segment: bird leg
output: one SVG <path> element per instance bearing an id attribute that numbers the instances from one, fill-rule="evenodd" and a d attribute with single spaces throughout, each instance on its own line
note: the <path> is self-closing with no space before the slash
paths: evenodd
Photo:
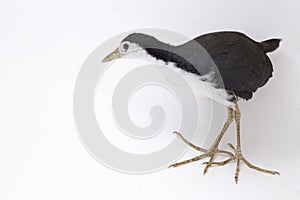
<path id="1" fill-rule="evenodd" d="M 275 171 L 273 171 L 258 167 L 252 164 L 247 160 L 246 160 L 242 154 L 241 148 L 240 131 L 240 123 L 241 113 L 240 111 L 237 103 L 235 103 L 235 119 L 236 123 L 237 139 L 237 144 L 236 148 L 231 144 L 230 143 L 228 144 L 235 152 L 235 156 L 228 159 L 222 162 L 213 162 L 210 164 L 215 165 L 224 165 L 234 160 L 236 161 L 236 167 L 235 176 L 234 178 L 236 183 L 238 182 L 238 178 L 240 170 L 240 162 L 242 161 L 250 168 L 261 172 L 268 173 L 274 175 L 278 174 L 279 176 L 279 172 Z"/>
<path id="2" fill-rule="evenodd" d="M 235 176 L 234 178 L 236 183 L 238 182 L 238 178 L 240 169 L 240 161 L 242 161 L 249 167 L 255 170 L 274 175 L 277 174 L 279 175 L 279 172 L 269 170 L 258 167 L 252 164 L 243 157 L 241 150 L 240 130 L 240 123 L 241 113 L 240 111 L 237 103 L 235 103 L 235 119 L 236 123 L 237 139 L 237 144 L 236 148 L 233 148 L 233 145 L 231 144 L 228 145 L 235 150 L 235 159 L 237 163 L 236 165 L 236 169 Z"/>
<path id="3" fill-rule="evenodd" d="M 175 133 L 188 145 L 195 149 L 196 150 L 204 152 L 204 153 L 200 155 L 190 159 L 180 162 L 173 164 L 170 166 L 168 167 L 176 167 L 193 162 L 194 162 L 207 157 L 210 157 L 210 161 L 204 164 L 207 164 L 205 168 L 203 173 L 205 174 L 211 165 L 215 163 L 213 162 L 215 155 L 218 153 L 226 154 L 230 156 L 232 158 L 235 156 L 230 152 L 222 150 L 219 150 L 218 147 L 221 140 L 228 128 L 231 123 L 232 123 L 233 119 L 233 109 L 229 107 L 228 108 L 228 116 L 227 120 L 222 129 L 220 133 L 216 139 L 211 147 L 207 150 L 199 147 L 193 144 L 187 140 L 178 132 L 173 132 Z"/>

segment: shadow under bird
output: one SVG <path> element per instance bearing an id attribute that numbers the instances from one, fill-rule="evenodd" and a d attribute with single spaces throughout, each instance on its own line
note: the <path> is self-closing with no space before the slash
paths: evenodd
<path id="1" fill-rule="evenodd" d="M 169 167 L 176 167 L 208 157 L 210 158 L 208 162 L 205 162 L 206 166 L 204 170 L 204 175 L 210 167 L 214 165 L 224 165 L 236 160 L 235 182 L 237 183 L 240 170 L 240 165 L 241 161 L 251 168 L 258 171 L 274 175 L 280 173 L 256 166 L 249 162 L 243 155 L 241 150 L 240 131 L 240 124 L 241 112 L 238 105 L 238 101 L 242 99 L 247 100 L 251 99 L 254 93 L 259 88 L 265 85 L 272 75 L 273 71 L 272 63 L 267 55 L 268 52 L 272 52 L 279 47 L 281 39 L 271 39 L 261 42 L 257 42 L 240 32 L 236 32 L 225 31 L 205 34 L 195 38 L 183 44 L 176 46 L 161 42 L 152 36 L 140 33 L 132 33 L 122 40 L 118 48 L 101 61 L 106 62 L 123 57 L 130 57 L 146 59 L 152 62 L 160 62 L 160 64 L 171 67 L 183 76 L 190 83 L 194 91 L 199 91 L 199 98 L 209 98 L 227 107 L 228 113 L 227 119 L 221 131 L 209 149 L 205 149 L 197 146 L 191 143 L 182 136 L 179 132 L 174 131 L 186 144 L 203 153 L 195 157 L 172 165 Z M 234 121 L 236 122 L 237 144 L 235 148 L 231 143 L 227 144 L 233 149 L 234 153 L 219 149 L 219 144 L 230 124 Z M 226 160 L 219 162 L 214 161 L 216 154 L 224 154 L 230 156 Z M 200 91 L 204 84 L 209 86 L 210 93 L 206 92 Z"/>

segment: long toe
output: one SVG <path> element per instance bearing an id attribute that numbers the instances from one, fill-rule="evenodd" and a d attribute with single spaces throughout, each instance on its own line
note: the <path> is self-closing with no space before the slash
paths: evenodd
<path id="1" fill-rule="evenodd" d="M 237 147 L 235 158 L 236 162 L 236 169 L 234 178 L 236 183 L 238 183 L 239 178 L 240 166 L 241 161 L 245 163 L 248 167 L 257 171 L 274 175 L 280 175 L 280 173 L 279 172 L 266 169 L 256 166 L 251 163 L 246 159 L 245 158 L 242 153 L 239 147 Z"/>

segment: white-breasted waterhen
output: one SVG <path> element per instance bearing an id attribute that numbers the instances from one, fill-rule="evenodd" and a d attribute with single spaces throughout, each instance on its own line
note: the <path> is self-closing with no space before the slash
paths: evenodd
<path id="1" fill-rule="evenodd" d="M 237 184 L 240 168 L 240 162 L 242 161 L 252 169 L 271 174 L 279 174 L 278 172 L 265 169 L 255 166 L 245 159 L 241 151 L 240 132 L 240 121 L 241 113 L 237 102 L 242 99 L 247 100 L 251 99 L 254 93 L 259 88 L 265 85 L 272 75 L 273 71 L 272 63 L 266 53 L 271 52 L 279 47 L 280 39 L 272 39 L 261 42 L 257 42 L 240 32 L 225 31 L 205 34 L 183 44 L 175 46 L 161 42 L 152 36 L 140 33 L 134 33 L 129 35 L 123 39 L 118 48 L 101 61 L 104 62 L 123 57 L 133 57 L 145 59 L 152 61 L 158 61 L 172 67 L 183 76 L 190 81 L 195 89 L 199 86 L 204 84 L 209 85 L 211 94 L 201 93 L 202 97 L 208 97 L 217 102 L 226 106 L 228 110 L 228 118 L 216 140 L 209 149 L 204 149 L 196 146 L 185 139 L 179 132 L 174 131 L 183 141 L 193 148 L 203 152 L 202 154 L 193 158 L 172 165 L 169 167 L 175 167 L 202 159 L 206 157 L 210 157 L 209 161 L 205 162 L 206 166 L 204 170 L 204 175 L 212 165 L 224 165 L 232 161 L 236 161 L 235 180 Z M 227 144 L 234 150 L 234 154 L 230 152 L 222 150 L 218 148 L 220 142 L 222 138 L 229 126 L 235 120 L 236 124 L 237 138 L 237 145 Z M 214 162 L 214 158 L 217 153 L 227 154 L 229 158 L 221 162 Z"/>

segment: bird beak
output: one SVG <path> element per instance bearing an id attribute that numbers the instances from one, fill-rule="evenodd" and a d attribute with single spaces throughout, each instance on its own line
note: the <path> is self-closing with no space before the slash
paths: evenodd
<path id="1" fill-rule="evenodd" d="M 102 62 L 107 62 L 121 57 L 121 55 L 119 51 L 119 48 L 116 48 L 116 49 L 102 60 Z"/>

